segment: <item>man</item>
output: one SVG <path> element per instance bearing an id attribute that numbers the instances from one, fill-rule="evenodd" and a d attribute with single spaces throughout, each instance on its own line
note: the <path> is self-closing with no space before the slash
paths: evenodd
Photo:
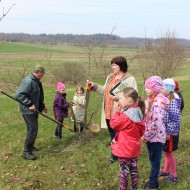
<path id="1" fill-rule="evenodd" d="M 29 74 L 21 83 L 16 92 L 15 96 L 18 101 L 22 103 L 23 103 L 23 105 L 21 104 L 19 105 L 19 109 L 24 119 L 27 129 L 27 133 L 24 145 L 23 156 L 24 158 L 30 160 L 34 160 L 38 158 L 31 152 L 40 150 L 36 147 L 34 145 L 37 136 L 38 130 L 38 114 L 35 110 L 47 112 L 47 108 L 45 107 L 44 100 L 44 96 L 42 84 L 40 80 L 44 75 L 45 71 L 44 67 L 40 65 L 36 65 L 32 73 Z"/>

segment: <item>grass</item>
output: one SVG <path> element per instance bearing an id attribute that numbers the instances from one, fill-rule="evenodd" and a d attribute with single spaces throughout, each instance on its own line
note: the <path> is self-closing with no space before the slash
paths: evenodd
<path id="1" fill-rule="evenodd" d="M 0 93 L 0 140 L 1 144 L 0 159 L 0 189 L 5 190 L 55 190 L 114 190 L 119 189 L 119 174 L 118 163 L 108 165 L 108 160 L 110 155 L 109 138 L 108 131 L 103 129 L 97 134 L 87 131 L 83 134 L 73 134 L 63 128 L 63 140 L 54 139 L 54 132 L 56 124 L 40 115 L 39 120 L 39 129 L 38 136 L 36 140 L 36 146 L 41 147 L 40 151 L 35 153 L 39 159 L 32 161 L 25 160 L 21 157 L 26 130 L 23 119 L 17 109 L 17 103 Z M 186 190 L 190 189 L 189 174 L 188 169 L 190 166 L 189 157 L 190 149 L 189 126 L 190 115 L 189 111 L 190 104 L 188 100 L 190 96 L 190 87 L 188 83 L 189 77 L 189 62 L 184 63 L 184 70 L 174 77 L 179 79 L 179 84 L 183 91 L 185 103 L 185 108 L 183 112 L 182 119 L 179 149 L 174 153 L 177 161 L 177 172 L 179 176 L 179 181 L 174 185 L 167 185 L 164 178 L 160 179 L 160 185 L 162 190 Z M 138 164 L 139 168 L 139 189 L 141 189 L 144 182 L 148 179 L 150 168 L 145 144 L 142 144 L 142 149 Z M 44 87 L 46 104 L 49 110 L 48 116 L 53 117 L 52 107 L 56 86 L 50 86 L 45 84 Z M 89 107 L 94 108 L 102 96 L 92 93 Z M 67 86 L 68 101 L 71 101 L 75 90 L 75 86 Z M 138 72 L 137 82 L 139 86 L 139 93 L 143 91 L 141 78 Z M 92 121 L 100 124 L 100 109 Z M 72 128 L 73 124 L 67 118 L 64 122 Z M 35 56 L 31 53 L 26 53 L 22 56 L 31 55 L 30 59 L 35 60 Z M 72 53 L 77 57 L 78 51 Z M 0 62 L 1 67 L 5 62 Z M 18 68 L 20 63 L 16 62 Z M 8 91 L 9 94 L 14 95 L 13 93 Z M 6 55 L 2 52 L 1 56 Z"/>

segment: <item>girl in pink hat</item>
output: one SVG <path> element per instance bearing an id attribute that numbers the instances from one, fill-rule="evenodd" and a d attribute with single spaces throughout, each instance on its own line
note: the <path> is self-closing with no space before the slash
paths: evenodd
<path id="1" fill-rule="evenodd" d="M 68 116 L 68 110 L 69 104 L 66 100 L 67 93 L 66 95 L 65 91 L 66 89 L 64 84 L 62 82 L 58 82 L 57 85 L 57 93 L 56 93 L 53 105 L 53 109 L 55 118 L 61 125 L 57 125 L 55 131 L 55 138 L 62 139 L 62 127 L 64 118 Z"/>
<path id="2" fill-rule="evenodd" d="M 147 95 L 147 100 L 145 101 L 146 107 L 146 112 L 145 131 L 144 135 L 142 139 L 146 143 L 148 151 L 149 160 L 151 165 L 151 169 L 149 177 L 149 179 L 144 186 L 144 189 L 155 189 L 159 188 L 158 177 L 160 169 L 160 164 L 162 155 L 163 147 L 164 144 L 166 140 L 166 135 L 164 122 L 164 118 L 169 104 L 169 100 L 162 94 L 160 92 L 161 89 L 163 84 L 161 77 L 157 76 L 153 76 L 149 78 L 148 78 L 145 83 L 145 91 Z"/>

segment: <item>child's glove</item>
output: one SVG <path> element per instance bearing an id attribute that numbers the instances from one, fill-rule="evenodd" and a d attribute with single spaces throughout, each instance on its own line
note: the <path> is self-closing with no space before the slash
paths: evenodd
<path id="1" fill-rule="evenodd" d="M 67 109 L 70 105 L 70 103 L 68 101 L 66 104 Z"/>

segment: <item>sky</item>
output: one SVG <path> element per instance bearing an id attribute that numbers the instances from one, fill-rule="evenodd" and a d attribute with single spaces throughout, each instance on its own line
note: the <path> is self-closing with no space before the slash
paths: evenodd
<path id="1" fill-rule="evenodd" d="M 3 9 L 5 14 L 13 4 L 15 4 L 4 18 L 0 22 L 0 33 L 17 33 L 40 34 L 44 33 L 49 34 L 95 34 L 99 33 L 112 34 L 122 37 L 138 37 L 157 38 L 162 36 L 169 32 L 175 35 L 176 38 L 181 38 L 190 39 L 190 13 L 190 0 L 174 1 L 176 0 L 0 0 L 0 18 L 3 16 Z"/>

